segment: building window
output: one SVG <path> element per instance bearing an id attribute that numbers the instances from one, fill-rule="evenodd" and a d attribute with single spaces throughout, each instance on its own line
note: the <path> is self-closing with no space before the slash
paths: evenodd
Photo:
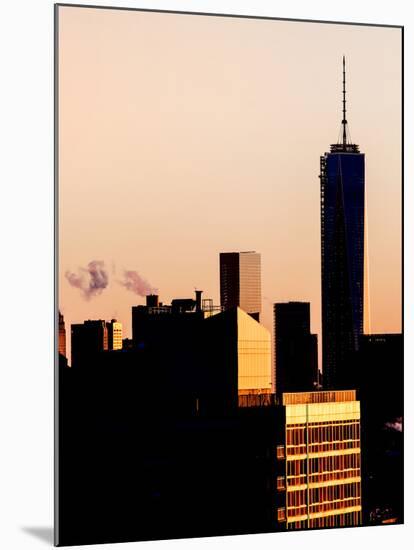
<path id="1" fill-rule="evenodd" d="M 278 508 L 277 513 L 277 518 L 279 522 L 283 522 L 286 521 L 286 512 L 285 508 Z"/>

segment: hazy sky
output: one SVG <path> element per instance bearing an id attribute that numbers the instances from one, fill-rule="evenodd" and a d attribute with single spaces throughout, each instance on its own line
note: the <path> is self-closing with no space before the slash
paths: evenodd
<path id="1" fill-rule="evenodd" d="M 348 119 L 351 136 L 366 156 L 366 184 L 368 231 L 371 332 L 396 332 L 401 330 L 401 30 L 388 28 L 136 12 L 101 9 L 59 7 L 59 220 L 60 307 L 65 316 L 68 344 L 71 324 L 89 318 L 118 318 L 130 336 L 131 306 L 145 301 L 119 284 L 124 270 L 137 270 L 159 293 L 162 301 L 191 296 L 195 286 L 219 303 L 219 251 L 257 250 L 262 256 L 263 323 L 272 331 L 272 302 L 296 300 L 311 301 L 312 329 L 320 334 L 320 249 L 319 158 L 338 138 L 341 116 L 342 54 L 347 58 Z M 109 284 L 101 294 L 86 301 L 78 289 L 70 286 L 64 275 L 67 270 L 75 272 L 93 260 L 105 261 L 109 274 Z"/>

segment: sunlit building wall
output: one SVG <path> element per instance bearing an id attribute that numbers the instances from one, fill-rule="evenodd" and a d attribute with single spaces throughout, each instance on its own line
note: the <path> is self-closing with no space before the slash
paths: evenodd
<path id="1" fill-rule="evenodd" d="M 240 308 L 237 308 L 237 350 L 238 372 L 238 388 L 239 394 L 253 392 L 271 391 L 271 336 L 268 330 Z"/>
<path id="2" fill-rule="evenodd" d="M 236 307 L 224 311 L 204 320 L 202 328 L 204 352 L 207 373 L 213 390 L 217 393 L 222 392 L 228 410 L 241 405 L 246 406 L 262 402 L 261 397 L 270 395 L 271 389 L 271 336 L 268 330 L 248 314 L 240 308 Z"/>
<path id="3" fill-rule="evenodd" d="M 356 526 L 362 523 L 361 493 L 360 405 L 354 390 L 344 391 L 289 393 L 283 394 L 283 406 L 285 414 L 285 443 L 277 447 L 277 459 L 279 463 L 279 475 L 277 479 L 278 500 L 277 519 L 280 526 L 285 526 L 288 530 L 328 527 Z"/>
<path id="4" fill-rule="evenodd" d="M 66 357 L 66 333 L 64 319 L 63 315 L 59 312 L 59 340 L 58 342 L 59 354 L 65 357 Z"/>
<path id="5" fill-rule="evenodd" d="M 123 345 L 122 338 L 122 324 L 114 319 L 107 323 L 108 337 L 108 350 L 117 350 L 122 349 Z"/>

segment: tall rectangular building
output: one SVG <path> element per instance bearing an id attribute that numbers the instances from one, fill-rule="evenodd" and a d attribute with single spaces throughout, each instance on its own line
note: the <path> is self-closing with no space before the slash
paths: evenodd
<path id="1" fill-rule="evenodd" d="M 108 350 L 118 350 L 122 349 L 123 345 L 122 332 L 122 324 L 114 319 L 110 320 L 112 321 L 106 323 L 107 328 L 108 342 Z"/>
<path id="2" fill-rule="evenodd" d="M 349 374 L 346 367 L 350 357 L 358 348 L 359 338 L 363 331 L 364 259 L 364 212 L 365 190 L 365 158 L 357 145 L 351 143 L 348 134 L 346 115 L 345 88 L 345 60 L 343 60 L 343 100 L 342 139 L 340 143 L 332 145 L 329 153 L 325 153 L 320 162 L 321 210 L 321 257 L 322 279 L 322 323 L 323 375 L 324 385 L 328 388 L 343 388 L 349 385 Z"/>
<path id="3" fill-rule="evenodd" d="M 287 529 L 297 529 L 354 526 L 361 525 L 362 519 L 361 489 L 360 404 L 354 390 L 296 393 L 287 393 L 283 395 L 283 402 L 285 429 L 285 442 L 277 447 L 277 458 L 279 465 L 279 475 L 277 479 L 278 497 L 277 519 L 279 524 Z"/>
<path id="4" fill-rule="evenodd" d="M 260 254 L 253 251 L 241 252 L 220 253 L 220 295 L 221 305 L 225 310 L 236 307 L 239 307 L 258 321 L 260 320 L 261 306 L 261 258 Z"/>
<path id="5" fill-rule="evenodd" d="M 317 382 L 318 368 L 317 335 L 310 333 L 310 303 L 305 302 L 274 303 L 275 352 L 275 374 L 276 392 L 279 397 L 286 392 L 313 391 Z"/>

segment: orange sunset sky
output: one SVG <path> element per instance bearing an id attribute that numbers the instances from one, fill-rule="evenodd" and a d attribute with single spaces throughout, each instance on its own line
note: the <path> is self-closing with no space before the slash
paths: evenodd
<path id="1" fill-rule="evenodd" d="M 176 297 L 192 297 L 195 286 L 219 303 L 219 251 L 257 250 L 262 255 L 262 322 L 272 331 L 272 302 L 294 300 L 311 301 L 312 329 L 320 335 L 320 243 L 319 158 L 338 139 L 341 117 L 342 55 L 347 59 L 348 119 L 351 137 L 366 156 L 366 185 L 371 332 L 399 332 L 401 327 L 401 29 L 390 28 L 140 12 L 89 8 L 59 7 L 58 99 L 59 103 L 59 302 L 66 324 L 68 349 L 71 323 L 115 317 L 123 323 L 125 336 L 131 336 L 131 307 L 146 300 L 118 284 L 125 270 L 137 270 L 159 293 L 164 304 Z M 109 275 L 108 287 L 88 301 L 65 279 L 65 271 L 76 272 L 93 260 L 104 261 Z"/>

